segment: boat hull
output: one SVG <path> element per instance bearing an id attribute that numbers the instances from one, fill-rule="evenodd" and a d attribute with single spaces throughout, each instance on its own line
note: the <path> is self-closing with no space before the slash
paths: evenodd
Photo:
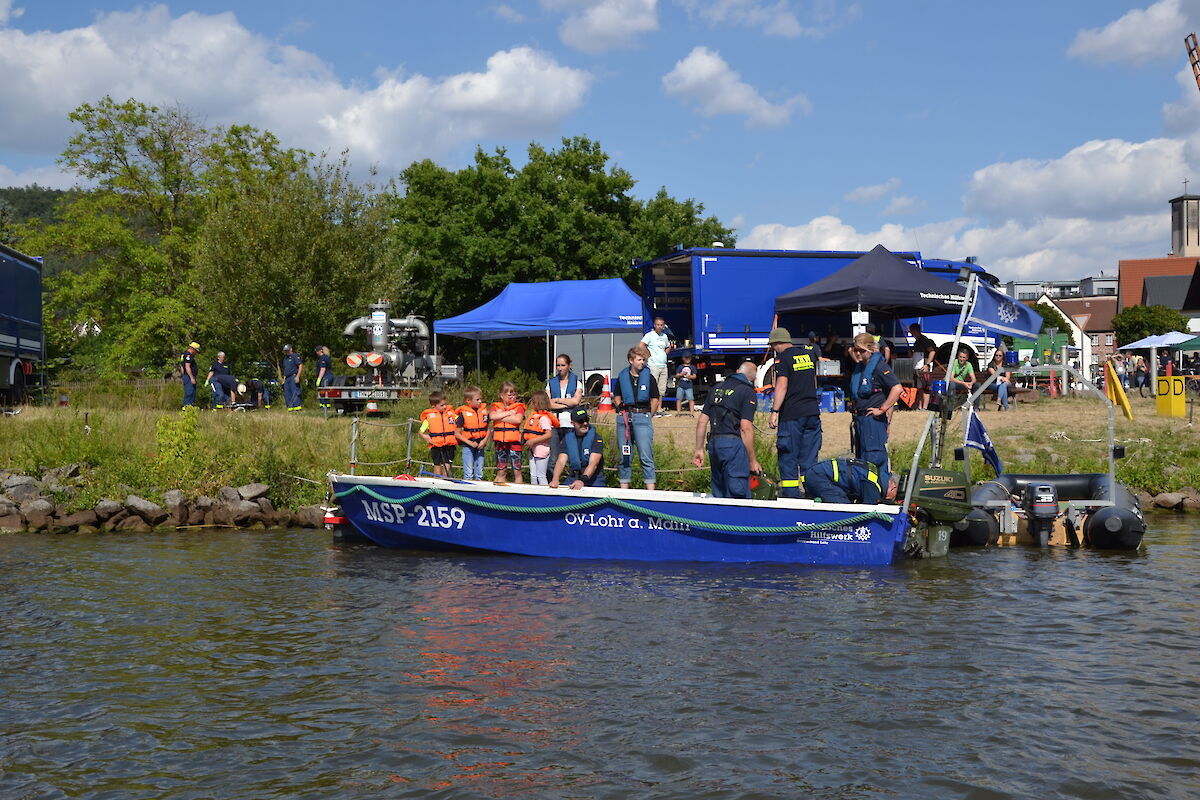
<path id="1" fill-rule="evenodd" d="M 447 551 L 460 549 L 557 558 L 791 563 L 841 565 L 886 565 L 902 557 L 909 520 L 899 507 L 824 504 L 807 501 L 749 501 L 718 499 L 675 492 L 590 489 L 575 491 L 538 487 L 355 476 L 333 473 L 329 478 L 343 516 L 366 537 L 385 547 Z"/>

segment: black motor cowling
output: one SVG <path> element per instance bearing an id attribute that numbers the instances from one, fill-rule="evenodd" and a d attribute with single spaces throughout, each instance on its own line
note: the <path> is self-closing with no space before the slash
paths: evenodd
<path id="1" fill-rule="evenodd" d="M 1029 534 L 1040 547 L 1047 547 L 1054 523 L 1059 513 L 1058 494 L 1056 486 L 1051 483 L 1030 483 L 1025 486 L 1022 499 L 1022 507 L 1027 521 Z"/>

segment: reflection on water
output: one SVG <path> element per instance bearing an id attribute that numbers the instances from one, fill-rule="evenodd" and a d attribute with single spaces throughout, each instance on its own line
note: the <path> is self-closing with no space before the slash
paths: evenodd
<path id="1" fill-rule="evenodd" d="M 1199 792 L 1200 742 L 1195 603 L 1200 550 L 1188 518 L 1154 517 L 1144 553 L 1128 554 L 1008 549 L 952 553 L 949 559 L 877 569 L 819 569 L 775 566 L 576 562 L 481 556 L 432 556 L 333 544 L 323 532 L 0 538 L 0 683 L 7 707 L 0 735 L 0 797 L 679 797 L 1186 798 Z"/>

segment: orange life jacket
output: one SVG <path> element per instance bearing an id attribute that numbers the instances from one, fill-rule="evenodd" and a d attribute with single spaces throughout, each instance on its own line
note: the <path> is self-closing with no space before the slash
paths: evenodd
<path id="1" fill-rule="evenodd" d="M 455 422 L 453 414 L 450 410 L 440 412 L 433 408 L 423 411 L 420 418 L 423 423 L 428 423 L 427 432 L 431 440 L 431 447 L 450 446 L 457 444 L 455 434 Z"/>
<path id="2" fill-rule="evenodd" d="M 489 415 L 493 419 L 493 441 L 499 443 L 517 443 L 521 441 L 519 421 L 494 421 L 497 413 L 517 410 L 523 418 L 525 411 L 525 405 L 519 402 L 508 406 L 501 402 L 496 402 L 491 405 Z"/>
<path id="3" fill-rule="evenodd" d="M 551 427 L 559 427 L 557 416 L 547 411 L 533 411 L 529 415 L 524 424 L 522 431 L 522 441 L 523 443 L 531 439 L 537 438 L 546 432 L 541 422 L 541 418 L 549 418 L 551 422 Z"/>
<path id="4" fill-rule="evenodd" d="M 478 409 L 471 408 L 469 405 L 465 404 L 456 409 L 458 417 L 460 431 L 466 439 L 475 442 L 483 441 L 487 436 L 488 428 L 488 414 L 486 408 L 482 406 Z"/>

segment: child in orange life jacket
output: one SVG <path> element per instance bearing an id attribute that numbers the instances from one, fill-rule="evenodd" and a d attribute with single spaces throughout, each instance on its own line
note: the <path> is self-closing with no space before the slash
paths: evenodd
<path id="1" fill-rule="evenodd" d="M 450 477 L 450 465 L 453 461 L 456 444 L 456 427 L 454 413 L 450 410 L 444 392 L 434 390 L 429 396 L 430 408 L 420 414 L 421 426 L 418 433 L 429 445 L 434 474 Z"/>
<path id="2" fill-rule="evenodd" d="M 559 424 L 557 416 L 550 411 L 551 407 L 548 393 L 544 390 L 533 393 L 529 403 L 529 412 L 522 430 L 523 447 L 530 452 L 531 483 L 538 485 L 548 485 L 547 471 L 551 447 L 549 443 L 554 430 Z"/>
<path id="3" fill-rule="evenodd" d="M 477 386 L 467 386 L 464 390 L 464 403 L 456 409 L 457 439 L 462 446 L 463 478 L 470 480 L 483 480 L 485 446 L 489 438 L 488 424 L 489 420 L 487 409 L 483 407 L 482 392 Z"/>
<path id="4" fill-rule="evenodd" d="M 521 455 L 522 451 L 521 428 L 525 416 L 526 408 L 523 403 L 518 402 L 515 385 L 510 382 L 504 382 L 500 389 L 500 400 L 492 404 L 488 414 L 493 426 L 492 438 L 497 464 L 496 483 L 505 483 L 507 470 L 511 466 L 514 483 L 523 483 L 521 468 Z"/>

